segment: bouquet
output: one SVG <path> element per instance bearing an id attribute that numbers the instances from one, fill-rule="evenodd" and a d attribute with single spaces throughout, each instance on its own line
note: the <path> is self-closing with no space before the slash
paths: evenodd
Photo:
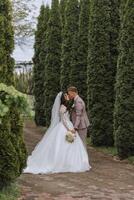
<path id="1" fill-rule="evenodd" d="M 68 131 L 66 135 L 66 141 L 70 143 L 73 143 L 75 139 L 76 135 L 70 131 Z"/>

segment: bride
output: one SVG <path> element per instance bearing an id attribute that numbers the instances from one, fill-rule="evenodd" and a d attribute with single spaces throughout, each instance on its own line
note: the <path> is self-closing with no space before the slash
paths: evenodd
<path id="1" fill-rule="evenodd" d="M 88 155 L 85 147 L 77 132 L 75 133 L 75 137 L 74 142 L 70 143 L 66 140 L 66 138 L 67 132 L 73 130 L 73 125 L 70 119 L 68 107 L 68 101 L 69 99 L 67 94 L 63 94 L 61 91 L 57 96 L 54 103 L 52 110 L 51 124 L 49 128 L 43 138 L 38 144 L 35 148 L 31 155 L 28 158 L 27 162 L 27 166 L 23 171 L 24 173 L 41 174 L 51 173 L 70 172 L 81 172 L 88 171 L 91 167 L 89 164 Z"/>

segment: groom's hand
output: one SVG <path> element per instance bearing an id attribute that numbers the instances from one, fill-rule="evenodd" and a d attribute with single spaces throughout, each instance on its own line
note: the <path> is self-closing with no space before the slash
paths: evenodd
<path id="1" fill-rule="evenodd" d="M 74 129 L 70 130 L 72 133 L 75 133 L 76 131 L 77 130 Z"/>

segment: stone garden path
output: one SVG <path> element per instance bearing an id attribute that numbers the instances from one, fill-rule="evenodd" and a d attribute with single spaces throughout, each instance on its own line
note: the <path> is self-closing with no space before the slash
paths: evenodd
<path id="1" fill-rule="evenodd" d="M 83 173 L 66 173 L 46 175 L 38 175 L 24 174 L 20 177 L 18 181 L 21 188 L 21 197 L 17 200 L 130 200 L 134 199 L 134 166 L 129 164 L 126 162 L 122 162 L 114 160 L 112 156 L 106 155 L 98 151 L 91 147 L 88 147 L 88 150 L 92 167 L 91 171 Z M 34 123 L 29 120 L 25 125 L 24 131 L 25 135 L 25 139 L 26 143 L 29 153 L 31 152 L 37 143 L 42 137 L 44 132 L 43 128 L 39 127 L 36 127 Z"/>

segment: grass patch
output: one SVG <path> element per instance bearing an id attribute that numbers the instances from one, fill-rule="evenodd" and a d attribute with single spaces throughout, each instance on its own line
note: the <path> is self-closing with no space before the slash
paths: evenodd
<path id="1" fill-rule="evenodd" d="M 97 147 L 95 148 L 101 151 L 106 154 L 108 154 L 113 156 L 117 156 L 117 149 L 114 147 Z"/>
<path id="2" fill-rule="evenodd" d="M 91 138 L 87 138 L 87 144 L 94 147 L 95 149 L 104 153 L 107 154 L 114 156 L 118 155 L 117 154 L 117 149 L 114 147 L 107 147 L 103 146 L 101 147 L 97 147 L 93 146 L 91 142 Z"/>
<path id="3" fill-rule="evenodd" d="M 129 158 L 128 156 L 128 161 L 132 164 L 134 165 L 134 156 L 130 156 Z"/>
<path id="4" fill-rule="evenodd" d="M 11 184 L 13 185 L 9 186 L 6 188 L 0 191 L 0 200 L 17 200 L 20 195 L 20 191 L 17 185 L 18 184 Z"/>
<path id="5" fill-rule="evenodd" d="M 116 147 L 106 147 L 104 146 L 100 147 L 96 147 L 92 145 L 91 138 L 87 138 L 87 143 L 88 145 L 93 147 L 97 150 L 106 154 L 113 156 L 118 156 L 118 153 Z M 126 159 L 129 163 L 134 165 L 134 156 L 131 156 Z"/>

